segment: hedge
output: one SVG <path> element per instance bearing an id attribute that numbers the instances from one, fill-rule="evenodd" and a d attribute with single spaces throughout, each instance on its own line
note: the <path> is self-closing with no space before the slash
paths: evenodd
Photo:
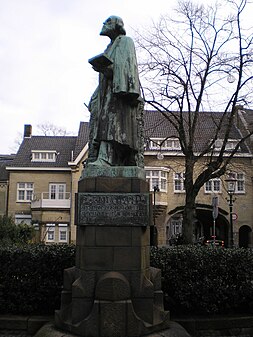
<path id="1" fill-rule="evenodd" d="M 172 314 L 217 314 L 240 313 L 253 313 L 253 251 L 249 249 L 230 249 L 194 246 L 179 246 L 172 248 L 151 247 L 151 265 L 162 270 L 162 282 L 165 299 L 165 308 L 170 310 Z M 23 247 L 0 247 L 0 314 L 53 314 L 55 309 L 60 308 L 60 297 L 63 281 L 63 270 L 75 264 L 75 246 L 69 245 L 27 245 Z"/>
<path id="2" fill-rule="evenodd" d="M 171 248 L 151 248 L 151 265 L 161 269 L 163 278 L 163 289 L 165 297 L 165 304 L 172 313 L 179 314 L 219 314 L 242 313 L 253 313 L 253 250 L 241 248 L 227 249 L 214 247 L 192 246 L 178 246 Z"/>
<path id="3" fill-rule="evenodd" d="M 63 282 L 63 270 L 74 265 L 75 253 L 75 247 L 70 245 L 41 245 L 26 245 L 22 247 L 11 246 L 4 248 L 0 248 L 0 313 L 23 314 L 52 314 L 56 308 L 60 308 L 60 295 Z"/>

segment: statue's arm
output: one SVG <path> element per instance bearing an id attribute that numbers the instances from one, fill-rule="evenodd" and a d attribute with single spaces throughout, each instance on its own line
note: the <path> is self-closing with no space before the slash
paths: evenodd
<path id="1" fill-rule="evenodd" d="M 134 44 L 132 39 L 128 37 L 123 37 L 115 50 L 113 69 L 113 90 L 114 94 L 121 96 L 123 99 L 127 99 L 130 103 L 135 104 L 139 104 L 138 99 L 140 95 L 140 87 L 137 62 Z"/>
<path id="2" fill-rule="evenodd" d="M 111 79 L 113 78 L 113 65 L 108 65 L 110 66 L 93 67 L 94 70 L 100 73 L 101 73 L 108 78 Z"/>
<path id="3" fill-rule="evenodd" d="M 89 62 L 92 66 L 94 70 L 100 73 L 103 73 L 106 77 L 111 78 L 112 78 L 113 74 L 113 62 L 108 56 L 106 53 L 102 53 L 90 59 L 89 58 Z"/>

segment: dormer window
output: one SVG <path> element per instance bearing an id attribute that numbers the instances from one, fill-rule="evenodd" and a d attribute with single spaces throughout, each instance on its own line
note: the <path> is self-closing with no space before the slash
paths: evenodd
<path id="1" fill-rule="evenodd" d="M 225 148 L 226 150 L 230 151 L 234 150 L 238 143 L 238 141 L 234 140 L 228 140 L 228 141 Z"/>
<path id="2" fill-rule="evenodd" d="M 33 150 L 32 153 L 32 162 L 55 162 L 56 160 L 56 151 L 43 151 Z"/>
<path id="3" fill-rule="evenodd" d="M 228 139 L 226 144 L 225 149 L 226 151 L 230 151 L 234 150 L 238 143 L 238 140 L 232 139 Z M 221 139 L 217 139 L 215 142 L 214 146 L 214 150 L 219 151 L 221 150 L 223 144 L 223 140 Z M 239 149 L 240 151 L 240 146 Z"/>
<path id="4" fill-rule="evenodd" d="M 150 142 L 149 143 L 149 149 L 154 150 L 159 150 L 157 149 L 166 150 L 181 150 L 181 147 L 180 142 L 178 138 L 164 138 L 166 139 L 158 138 L 151 138 Z"/>

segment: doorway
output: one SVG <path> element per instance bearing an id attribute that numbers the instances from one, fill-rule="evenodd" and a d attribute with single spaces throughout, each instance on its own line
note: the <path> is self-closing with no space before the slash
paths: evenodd
<path id="1" fill-rule="evenodd" d="M 251 243 L 251 236 L 252 230 L 249 226 L 245 225 L 244 225 L 240 227 L 239 232 L 239 247 L 245 248 L 249 248 Z"/>

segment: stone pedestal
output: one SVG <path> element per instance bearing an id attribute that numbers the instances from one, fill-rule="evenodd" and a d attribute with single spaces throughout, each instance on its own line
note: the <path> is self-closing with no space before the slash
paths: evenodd
<path id="1" fill-rule="evenodd" d="M 150 195 L 146 181 L 138 177 L 99 177 L 83 177 L 79 184 L 79 188 L 76 198 L 77 248 L 76 266 L 64 271 L 64 287 L 61 297 L 61 308 L 55 313 L 55 321 L 56 327 L 81 336 L 98 337 L 108 337 L 139 336 L 163 329 L 169 326 L 169 313 L 163 310 L 163 294 L 161 290 L 161 277 L 160 270 L 150 267 L 149 253 L 150 231 Z"/>

